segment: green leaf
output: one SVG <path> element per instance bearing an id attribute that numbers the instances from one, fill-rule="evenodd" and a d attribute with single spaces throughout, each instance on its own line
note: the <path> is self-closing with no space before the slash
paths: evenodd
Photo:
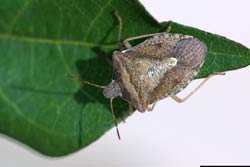
<path id="1" fill-rule="evenodd" d="M 175 33 L 186 34 L 191 35 L 197 38 L 206 43 L 208 50 L 208 54 L 207 54 L 205 62 L 196 78 L 203 78 L 214 72 L 221 72 L 238 69 L 249 65 L 250 63 L 250 52 L 249 48 L 246 47 L 241 44 L 238 43 L 221 36 L 210 33 L 194 28 L 186 26 L 184 26 L 180 24 L 172 22 L 168 22 L 170 23 L 162 23 L 161 27 L 171 26 L 171 30 L 170 33 Z"/>
<path id="2" fill-rule="evenodd" d="M 67 72 L 97 84 L 104 85 L 108 84 L 112 77 L 112 68 L 110 64 L 112 52 L 117 49 L 118 22 L 114 14 L 116 10 L 121 17 L 123 22 L 122 38 L 157 32 L 167 27 L 165 23 L 160 24 L 154 20 L 136 0 L 126 0 L 122 1 L 114 0 L 91 1 L 83 0 L 45 0 L 41 1 L 35 0 L 1 0 L 0 13 L 0 132 L 12 137 L 49 156 L 62 156 L 80 149 L 96 140 L 113 126 L 112 116 L 109 107 L 109 102 L 102 94 L 102 90 L 70 80 L 64 76 Z M 250 64 L 249 49 L 237 43 L 216 35 L 204 32 L 197 29 L 183 26 L 176 23 L 171 23 L 171 32 L 192 35 L 202 40 L 207 44 L 209 51 L 206 61 L 198 77 L 204 77 L 213 72 L 237 69 Z M 129 105 L 121 99 L 116 99 L 114 105 L 115 111 L 120 121 Z"/>

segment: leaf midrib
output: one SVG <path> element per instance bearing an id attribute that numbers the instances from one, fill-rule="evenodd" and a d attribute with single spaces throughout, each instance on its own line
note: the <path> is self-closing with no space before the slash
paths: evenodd
<path id="1" fill-rule="evenodd" d="M 113 49 L 117 48 L 117 44 L 100 44 L 88 42 L 79 41 L 69 40 L 52 39 L 46 38 L 36 38 L 24 36 L 18 36 L 10 34 L 6 34 L 0 33 L 0 39 L 14 41 L 20 42 L 33 43 L 47 44 L 56 45 L 69 45 L 76 46 L 93 47 L 97 47 Z"/>
<path id="2" fill-rule="evenodd" d="M 115 49 L 117 48 L 117 44 L 100 44 L 88 42 L 79 41 L 71 40 L 52 39 L 46 38 L 36 38 L 24 36 L 19 36 L 8 34 L 6 34 L 0 33 L 0 39 L 7 40 L 15 41 L 19 42 L 34 43 L 46 44 L 55 45 L 66 45 L 77 46 L 92 47 L 90 48 L 97 47 L 104 48 Z M 208 50 L 208 54 L 217 55 L 225 55 L 225 54 L 221 52 L 209 51 Z M 235 57 L 241 56 L 242 57 L 244 56 L 240 54 L 237 55 L 233 54 L 232 54 L 229 55 Z M 250 60 L 250 57 L 249 58 Z"/>

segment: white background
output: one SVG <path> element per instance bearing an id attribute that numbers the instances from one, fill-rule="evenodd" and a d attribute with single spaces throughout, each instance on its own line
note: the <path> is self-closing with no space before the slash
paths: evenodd
<path id="1" fill-rule="evenodd" d="M 0 166 L 7 167 L 27 167 L 31 166 L 42 167 L 67 167 L 104 166 L 157 166 L 180 167 L 194 167 L 206 164 L 246 164 L 250 165 L 250 111 L 249 107 L 250 79 L 250 68 L 248 67 L 243 69 L 226 73 L 226 76 L 218 76 L 214 77 L 192 97 L 188 101 L 183 104 L 179 104 L 170 99 L 166 99 L 158 103 L 154 111 L 142 114 L 137 112 L 127 120 L 125 124 L 120 124 L 119 127 L 122 137 L 121 141 L 117 140 L 115 129 L 112 129 L 108 132 L 96 142 L 84 149 L 78 152 L 62 158 L 51 158 L 45 157 L 33 151 L 25 146 L 5 137 L 0 136 Z M 177 0 L 173 1 L 161 0 L 140 0 L 153 16 L 160 21 L 172 20 L 187 25 L 195 27 L 211 32 L 222 35 L 250 47 L 250 0 L 193 0 L 185 1 Z M 195 81 L 180 95 L 182 96 L 186 94 L 201 81 Z"/>

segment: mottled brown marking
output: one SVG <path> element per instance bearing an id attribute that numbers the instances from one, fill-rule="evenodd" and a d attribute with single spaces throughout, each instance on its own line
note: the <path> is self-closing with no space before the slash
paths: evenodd
<path id="1" fill-rule="evenodd" d="M 117 51 L 113 52 L 113 63 L 114 77 L 112 83 L 104 89 L 107 98 L 119 96 L 125 99 L 141 112 L 144 112 L 150 104 L 157 102 L 159 100 L 169 96 L 174 95 L 186 87 L 198 72 L 204 61 L 207 49 L 204 43 L 193 37 L 179 34 L 163 34 L 157 35 L 135 46 L 121 52 Z M 116 90 L 109 90 L 113 88 Z"/>

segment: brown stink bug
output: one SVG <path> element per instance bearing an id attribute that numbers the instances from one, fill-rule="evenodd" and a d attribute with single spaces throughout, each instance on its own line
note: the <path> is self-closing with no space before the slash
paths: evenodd
<path id="1" fill-rule="evenodd" d="M 114 113 L 112 103 L 113 98 L 117 97 L 121 97 L 127 101 L 140 112 L 151 111 L 158 100 L 168 97 L 171 97 L 178 102 L 183 102 L 202 86 L 209 78 L 215 74 L 210 75 L 193 91 L 189 95 L 182 99 L 181 99 L 175 95 L 186 87 L 193 79 L 196 76 L 204 62 L 207 51 L 206 45 L 201 41 L 191 36 L 179 34 L 171 34 L 166 32 L 160 33 L 150 34 L 129 38 L 124 41 L 124 44 L 127 49 L 122 51 L 114 51 L 112 56 L 113 62 L 113 67 L 114 75 L 112 81 L 106 86 L 97 85 L 70 75 L 68 77 L 80 80 L 83 83 L 98 87 L 103 88 L 103 95 L 110 100 L 111 110 L 116 127 L 119 140 L 120 138 L 117 123 Z M 129 41 L 147 37 L 151 37 L 143 42 L 133 47 L 130 45 Z M 118 39 L 120 42 L 122 19 L 116 14 L 118 18 L 120 25 Z M 223 73 L 215 73 L 218 74 L 225 74 Z"/>

